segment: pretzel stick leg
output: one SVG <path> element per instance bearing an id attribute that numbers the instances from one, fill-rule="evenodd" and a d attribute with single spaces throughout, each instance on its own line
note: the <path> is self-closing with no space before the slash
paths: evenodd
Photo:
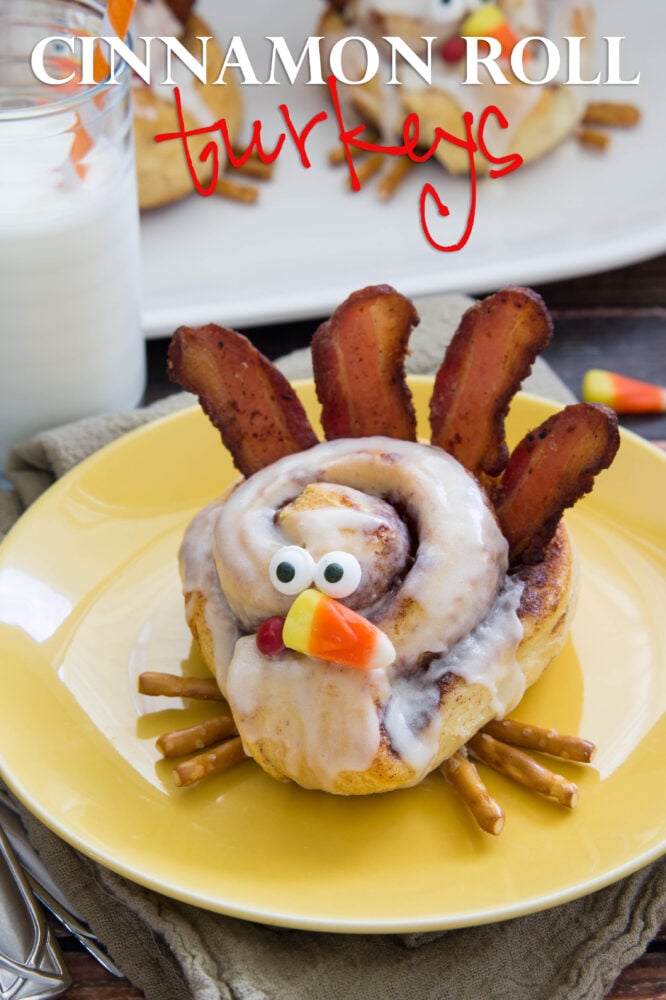
<path id="1" fill-rule="evenodd" d="M 257 202 L 259 195 L 259 191 L 254 187 L 231 180 L 226 177 L 222 177 L 218 181 L 215 188 L 215 194 L 221 197 L 227 198 L 231 200 L 247 204 L 253 204 Z"/>
<path id="2" fill-rule="evenodd" d="M 140 674 L 138 678 L 138 693 L 155 696 L 184 697 L 203 700 L 226 701 L 223 696 L 214 678 L 186 677 L 159 672 L 146 671 Z"/>
<path id="3" fill-rule="evenodd" d="M 503 775 L 528 788 L 569 808 L 574 808 L 578 800 L 578 787 L 563 777 L 548 770 L 519 749 L 504 744 L 484 733 L 478 733 L 468 742 L 467 747 L 474 757 L 484 762 Z"/>
<path id="4" fill-rule="evenodd" d="M 443 775 L 457 791 L 471 812 L 479 826 L 484 831 L 494 835 L 499 835 L 504 827 L 505 817 L 503 810 L 488 792 L 475 766 L 464 753 L 458 751 L 440 765 L 440 771 Z"/>
<path id="5" fill-rule="evenodd" d="M 191 785 L 206 777 L 228 770 L 247 758 L 242 746 L 241 737 L 235 737 L 205 752 L 179 764 L 174 768 L 173 775 L 175 784 L 180 787 Z"/>
<path id="6" fill-rule="evenodd" d="M 586 147 L 603 152 L 611 145 L 611 138 L 609 134 L 598 129 L 587 127 L 581 127 L 577 132 L 577 138 Z"/>
<path id="7" fill-rule="evenodd" d="M 361 162 L 356 172 L 359 182 L 362 185 L 377 173 L 379 172 L 384 162 L 383 153 L 370 153 Z M 347 179 L 347 186 L 351 188 L 351 180 Z"/>
<path id="8" fill-rule="evenodd" d="M 210 718 L 192 726 L 163 734 L 156 740 L 156 747 L 164 757 L 174 757 L 197 752 L 229 737 L 237 735 L 235 723 L 230 713 L 226 713 Z"/>
<path id="9" fill-rule="evenodd" d="M 484 732 L 500 741 L 519 747 L 541 751 L 563 759 L 584 763 L 591 762 L 596 752 L 596 748 L 594 744 L 579 737 L 561 734 L 553 729 L 548 729 L 534 725 L 528 725 L 509 718 L 499 721 L 492 721 L 483 728 Z"/>
<path id="10" fill-rule="evenodd" d="M 642 118 L 640 109 L 633 104 L 621 102 L 606 102 L 602 101 L 588 103 L 583 119 L 584 125 L 597 125 L 613 127 L 634 127 Z"/>
<path id="11" fill-rule="evenodd" d="M 355 146 L 347 150 L 343 145 L 332 148 L 328 154 L 328 163 L 332 166 L 343 166 L 347 161 L 347 153 L 354 159 L 361 157 L 367 154 L 360 148 Z M 375 142 L 376 135 L 369 139 L 369 141 Z"/>
<path id="12" fill-rule="evenodd" d="M 389 200 L 396 192 L 415 165 L 413 161 L 405 157 L 402 157 L 393 162 L 379 182 L 377 188 L 377 194 L 381 200 Z"/>
<path id="13" fill-rule="evenodd" d="M 236 173 L 243 174 L 256 180 L 267 181 L 272 179 L 274 172 L 274 163 L 264 163 L 254 151 L 243 164 L 232 166 L 229 162 L 226 169 L 228 173 L 232 174 Z M 236 157 L 240 157 L 241 153 L 240 149 L 234 148 L 234 153 Z"/>

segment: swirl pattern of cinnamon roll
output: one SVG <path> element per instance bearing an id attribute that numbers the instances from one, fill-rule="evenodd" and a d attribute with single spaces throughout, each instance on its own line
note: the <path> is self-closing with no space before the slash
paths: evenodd
<path id="1" fill-rule="evenodd" d="M 300 455 L 286 457 L 240 484 L 223 503 L 200 514 L 187 534 L 181 555 L 186 586 L 204 594 L 217 680 L 230 704 L 246 749 L 273 775 L 336 793 L 416 783 L 449 754 L 448 740 L 442 743 L 440 709 L 454 675 L 472 688 L 483 687 L 489 717 L 502 716 L 519 702 L 526 683 L 517 655 L 523 632 L 518 612 L 523 583 L 506 580 L 507 545 L 484 494 L 472 476 L 448 454 L 429 446 L 378 437 L 358 441 L 342 440 L 322 444 Z M 395 646 L 395 662 L 378 670 L 353 670 L 287 649 L 273 657 L 258 649 L 255 633 L 263 620 L 288 613 L 293 597 L 279 593 L 270 581 L 269 565 L 274 554 L 287 545 L 301 546 L 317 561 L 329 550 L 344 550 L 357 558 L 362 570 L 362 585 L 343 601 L 381 629 Z M 213 542 L 207 577 L 201 581 L 201 537 Z M 463 688 L 453 685 L 451 697 L 460 705 Z"/>
<path id="2" fill-rule="evenodd" d="M 279 372 L 242 336 L 214 325 L 177 331 L 170 350 L 170 367 L 185 389 L 196 391 L 244 477 L 193 519 L 181 545 L 180 564 L 189 626 L 229 705 L 245 750 L 273 777 L 338 794 L 367 794 L 413 785 L 457 752 L 490 720 L 505 717 L 563 647 L 576 600 L 577 562 L 560 513 L 591 487 L 595 474 L 611 463 L 618 445 L 617 422 L 611 411 L 583 404 L 567 407 L 534 430 L 510 453 L 504 441 L 504 418 L 511 395 L 550 336 L 552 324 L 539 297 L 526 289 L 506 288 L 466 312 L 435 380 L 431 409 L 432 445 L 416 443 L 411 396 L 403 374 L 407 338 L 418 317 L 408 301 L 386 285 L 355 292 L 314 335 L 313 359 L 327 441 L 319 443 L 293 390 Z M 492 388 L 479 391 L 479 376 Z"/>

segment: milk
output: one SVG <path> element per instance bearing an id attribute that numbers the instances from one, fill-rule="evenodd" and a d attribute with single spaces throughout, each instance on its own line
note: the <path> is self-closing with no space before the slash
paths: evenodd
<path id="1" fill-rule="evenodd" d="M 132 407 L 140 401 L 144 382 L 144 350 L 139 327 L 139 244 L 134 167 L 129 156 L 123 161 L 109 149 L 108 163 L 92 168 L 82 184 L 71 190 L 37 188 L 30 205 L 14 191 L 14 202 L 10 203 L 12 187 L 2 184 L 0 194 L 0 469 L 12 444 L 44 429 L 87 415 Z"/>
<path id="2" fill-rule="evenodd" d="M 90 7 L 87 28 L 93 34 L 102 10 L 90 0 L 74 7 L 62 0 L 35 0 L 28 12 L 19 4 L 0 8 L 0 474 L 12 445 L 39 432 L 82 417 L 132 407 L 141 401 L 145 376 L 145 348 L 140 325 L 139 278 L 139 218 L 135 173 L 128 71 L 121 72 L 118 85 L 37 86 L 30 71 L 29 54 L 37 38 L 49 34 L 48 24 L 72 25 L 71 31 L 82 30 L 81 9 Z M 56 51 L 50 69 L 66 75 L 71 68 Z"/>

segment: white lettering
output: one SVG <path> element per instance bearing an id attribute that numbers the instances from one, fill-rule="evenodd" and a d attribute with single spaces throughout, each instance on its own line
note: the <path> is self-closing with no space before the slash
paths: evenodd
<path id="1" fill-rule="evenodd" d="M 582 79 L 581 60 L 582 55 L 581 50 L 582 43 L 586 41 L 586 37 L 574 36 L 566 36 L 565 40 L 568 46 L 568 74 L 566 82 L 568 84 L 594 85 L 599 84 L 601 76 L 599 72 L 594 79 L 588 80 Z"/>
<path id="2" fill-rule="evenodd" d="M 74 38 L 70 36 L 49 36 L 39 41 L 32 50 L 30 59 L 32 71 L 40 82 L 51 85 L 60 85 L 68 83 L 75 79 L 75 75 L 74 70 L 68 77 L 56 78 L 52 77 L 46 70 L 44 63 L 45 51 L 48 46 L 53 42 L 61 42 L 66 44 L 74 55 Z"/>
<path id="3" fill-rule="evenodd" d="M 489 80 L 498 85 L 509 85 L 513 78 L 529 86 L 547 85 L 557 79 L 566 56 L 567 78 L 561 82 L 572 85 L 639 85 L 641 77 L 640 71 L 630 80 L 622 77 L 622 45 L 626 36 L 602 36 L 606 46 L 606 80 L 599 71 L 592 78 L 584 78 L 584 72 L 595 72 L 585 67 L 584 36 L 564 36 L 562 52 L 553 40 L 542 36 L 532 36 L 519 40 L 510 53 L 511 80 L 504 75 L 502 44 L 497 38 L 482 36 L 465 36 L 466 56 L 466 75 L 463 84 L 481 85 Z M 54 36 L 43 37 L 32 49 L 30 63 L 34 75 L 40 82 L 55 86 L 76 82 L 88 86 L 94 84 L 94 57 L 97 46 L 102 45 L 110 67 L 109 82 L 115 84 L 119 65 L 124 62 L 146 85 L 151 83 L 151 44 L 156 41 L 165 47 L 167 57 L 158 64 L 166 76 L 158 82 L 173 86 L 177 84 L 174 75 L 181 66 L 202 83 L 206 83 L 209 36 L 197 36 L 201 51 L 196 55 L 184 46 L 178 38 L 143 36 L 138 40 L 145 45 L 143 59 L 117 36 Z M 270 75 L 264 83 L 277 86 L 283 73 L 292 85 L 300 75 L 307 75 L 306 84 L 325 84 L 321 55 L 322 36 L 309 36 L 295 58 L 284 36 L 265 36 L 271 47 Z M 377 45 L 363 36 L 347 36 L 337 40 L 331 50 L 328 71 L 345 85 L 365 85 L 380 72 L 382 61 Z M 382 36 L 390 51 L 390 75 L 385 82 L 392 85 L 401 84 L 398 73 L 400 59 L 430 86 L 432 79 L 432 46 L 435 36 L 420 36 L 426 48 L 424 56 L 421 48 L 413 49 L 400 36 Z M 241 37 L 232 36 L 216 84 L 224 85 L 227 68 L 239 69 L 243 85 L 261 85 Z M 74 64 L 68 76 L 52 76 L 50 60 L 55 56 L 48 46 L 66 46 Z M 539 59 L 530 58 L 529 46 L 538 49 Z M 480 66 L 485 70 L 483 78 L 478 77 Z M 76 64 L 80 50 L 80 74 Z"/>
<path id="4" fill-rule="evenodd" d="M 607 44 L 608 58 L 608 76 L 606 83 L 610 84 L 631 85 L 638 85 L 640 82 L 640 72 L 630 80 L 622 80 L 621 75 L 620 57 L 621 55 L 621 43 L 624 39 L 624 36 L 603 36 Z"/>
<path id="5" fill-rule="evenodd" d="M 360 85 L 366 83 L 376 75 L 379 69 L 379 55 L 375 46 L 367 39 L 361 36 L 349 36 L 339 40 L 333 45 L 330 55 L 330 67 L 337 80 L 348 85 Z M 366 67 L 364 75 L 359 79 L 352 79 L 348 78 L 343 68 L 343 56 L 345 47 L 351 42 L 358 42 L 365 51 L 365 57 Z"/>
<path id="6" fill-rule="evenodd" d="M 560 71 L 560 53 L 555 43 L 550 39 L 540 36 L 531 36 L 522 39 L 515 45 L 511 53 L 511 67 L 514 74 L 521 82 L 531 85 L 541 85 L 552 82 Z M 525 72 L 524 63 L 524 55 L 526 47 L 531 42 L 540 43 L 544 47 L 547 57 L 547 65 L 543 77 L 537 80 L 529 78 Z"/>
<path id="7" fill-rule="evenodd" d="M 218 84 L 225 84 L 224 76 L 228 67 L 235 67 L 239 69 L 243 76 L 243 84 L 248 85 L 260 85 L 261 81 L 257 78 L 242 39 L 238 36 L 233 36 L 227 50 L 223 64 L 219 75 L 215 83 Z"/>
<path id="8" fill-rule="evenodd" d="M 309 77 L 306 84 L 325 84 L 322 74 L 320 44 L 323 36 L 313 36 L 308 38 L 302 50 L 297 63 L 295 62 L 283 36 L 266 36 L 273 46 L 270 75 L 266 82 L 267 84 L 274 85 L 278 83 L 275 77 L 277 60 L 279 60 L 289 80 L 293 84 L 306 58 L 309 66 Z"/>
<path id="9" fill-rule="evenodd" d="M 150 84 L 150 48 L 154 37 L 148 36 L 143 39 L 145 43 L 145 61 L 141 60 L 124 41 L 116 36 L 100 36 L 99 40 L 107 45 L 107 60 L 110 66 L 109 83 L 117 83 L 116 77 L 117 61 L 114 57 L 119 56 L 121 60 L 127 64 L 131 70 L 147 84 Z"/>
<path id="10" fill-rule="evenodd" d="M 167 72 L 163 83 L 174 86 L 175 82 L 172 78 L 172 59 L 174 55 L 201 83 L 206 84 L 207 80 L 207 46 L 211 36 L 197 36 L 197 40 L 201 43 L 201 49 L 202 57 L 200 62 L 177 38 L 160 36 L 160 41 L 164 43 L 167 51 Z"/>
<path id="11" fill-rule="evenodd" d="M 94 56 L 96 44 L 96 38 L 93 36 L 80 36 L 81 52 L 81 76 L 80 83 L 85 86 L 90 86 L 95 84 L 94 69 Z"/>
<path id="12" fill-rule="evenodd" d="M 478 69 L 480 65 L 484 66 L 495 84 L 508 85 L 509 81 L 505 77 L 501 70 L 497 65 L 497 59 L 501 57 L 502 51 L 502 46 L 499 40 L 491 37 L 475 36 L 463 36 L 466 44 L 466 77 L 463 84 L 481 84 L 478 75 Z M 482 57 L 479 52 L 479 42 L 485 42 L 489 47 L 488 55 Z"/>
<path id="13" fill-rule="evenodd" d="M 422 40 L 427 44 L 427 58 L 425 62 L 400 36 L 383 36 L 384 40 L 389 43 L 391 50 L 391 75 L 387 83 L 392 84 L 400 84 L 401 82 L 396 76 L 398 53 L 429 86 L 432 81 L 432 44 L 436 36 L 422 36 Z"/>

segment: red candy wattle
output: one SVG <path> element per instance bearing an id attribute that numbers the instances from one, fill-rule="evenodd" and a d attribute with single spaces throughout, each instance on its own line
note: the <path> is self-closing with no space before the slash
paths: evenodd
<path id="1" fill-rule="evenodd" d="M 284 623 L 284 618 L 276 615 L 265 620 L 260 626 L 256 635 L 256 641 L 259 651 L 265 655 L 275 655 L 283 651 L 285 647 L 282 636 Z"/>
<path id="2" fill-rule="evenodd" d="M 463 60 L 466 54 L 466 44 L 464 38 L 459 36 L 453 36 L 441 45 L 440 52 L 441 57 L 446 63 L 455 64 Z"/>

